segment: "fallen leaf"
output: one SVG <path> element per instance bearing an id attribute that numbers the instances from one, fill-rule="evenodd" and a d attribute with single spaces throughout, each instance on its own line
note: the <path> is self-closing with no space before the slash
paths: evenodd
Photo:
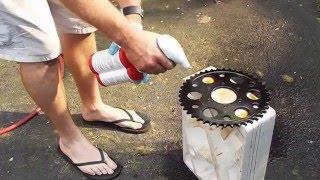
<path id="1" fill-rule="evenodd" d="M 209 23 L 211 21 L 211 17 L 210 17 L 206 15 L 204 16 L 202 16 L 202 17 L 198 19 L 198 22 L 202 24 L 207 23 Z"/>
<path id="2" fill-rule="evenodd" d="M 259 77 L 263 77 L 264 75 L 264 73 L 258 70 L 257 69 L 256 73 Z"/>
<path id="3" fill-rule="evenodd" d="M 281 76 L 283 81 L 288 83 L 292 83 L 294 80 L 294 78 L 286 74 L 285 74 Z"/>

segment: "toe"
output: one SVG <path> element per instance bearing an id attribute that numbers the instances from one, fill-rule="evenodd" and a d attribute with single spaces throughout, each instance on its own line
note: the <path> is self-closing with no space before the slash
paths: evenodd
<path id="1" fill-rule="evenodd" d="M 106 164 L 104 164 L 103 167 L 105 170 L 106 172 L 107 170 L 107 173 L 111 175 L 112 174 L 115 172 Z"/>
<path id="2" fill-rule="evenodd" d="M 124 121 L 126 122 L 122 122 L 118 124 L 121 125 L 123 127 L 125 127 L 133 129 L 140 129 L 142 126 L 142 124 L 137 122 L 128 121 Z"/>
<path id="3" fill-rule="evenodd" d="M 125 121 L 121 123 L 117 124 L 123 127 L 125 127 L 133 129 L 140 129 L 143 125 L 145 121 L 134 111 L 132 110 L 128 110 L 128 113 L 132 115 L 132 121 Z M 120 109 L 116 109 L 121 113 L 123 118 L 121 119 L 130 119 L 130 118 L 127 113 L 124 110 Z"/>
<path id="4" fill-rule="evenodd" d="M 113 170 L 115 170 L 117 168 L 117 164 L 105 153 L 104 152 L 105 157 L 105 161 L 109 167 Z"/>
<path id="5" fill-rule="evenodd" d="M 97 167 L 100 171 L 101 172 L 103 173 L 101 174 L 108 174 L 107 168 L 106 170 L 104 167 L 106 164 L 102 163 L 101 165 L 100 163 Z"/>
<path id="6" fill-rule="evenodd" d="M 85 173 L 93 176 L 95 175 L 94 171 L 90 168 L 86 166 L 82 167 L 79 167 L 80 170 Z"/>
<path id="7" fill-rule="evenodd" d="M 92 165 L 91 170 L 93 170 L 96 175 L 102 175 L 102 173 L 97 166 L 93 166 Z"/>

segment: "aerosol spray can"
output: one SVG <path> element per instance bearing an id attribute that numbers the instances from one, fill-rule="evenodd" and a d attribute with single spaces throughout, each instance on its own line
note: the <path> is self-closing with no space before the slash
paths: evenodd
<path id="1" fill-rule="evenodd" d="M 138 83 L 147 82 L 149 78 L 148 74 L 140 72 L 131 64 L 126 55 L 123 48 L 120 47 L 118 51 L 114 54 L 111 54 L 108 49 L 94 53 L 89 60 L 89 66 L 92 72 L 95 73 L 98 80 L 101 85 L 105 86 L 123 83 L 126 82 L 131 82 Z M 189 62 L 184 52 L 182 47 L 176 39 L 169 35 L 160 35 L 157 39 L 157 43 L 160 49 L 168 59 L 181 66 L 186 69 L 191 67 Z"/>

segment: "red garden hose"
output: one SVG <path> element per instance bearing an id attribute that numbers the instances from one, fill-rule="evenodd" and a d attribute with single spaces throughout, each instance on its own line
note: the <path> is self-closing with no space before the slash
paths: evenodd
<path id="1" fill-rule="evenodd" d="M 3 128 L 0 129 L 0 135 L 4 134 L 13 130 L 29 121 L 34 118 L 34 117 L 38 115 L 38 113 L 42 110 L 38 107 L 34 109 L 31 113 L 24 117 L 20 119 L 16 120 L 16 122 L 11 125 L 7 127 Z"/>
<path id="2" fill-rule="evenodd" d="M 33 111 L 24 117 L 15 121 L 14 123 L 9 126 L 4 128 L 0 128 L 0 135 L 2 135 L 11 131 L 26 123 L 31 120 L 38 115 L 41 110 L 39 107 L 36 107 Z M 63 76 L 64 68 L 63 56 L 62 55 L 58 57 L 60 64 L 60 69 Z"/>

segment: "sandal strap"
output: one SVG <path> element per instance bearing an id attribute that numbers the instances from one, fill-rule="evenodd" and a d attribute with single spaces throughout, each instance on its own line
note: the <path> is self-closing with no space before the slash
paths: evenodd
<path id="1" fill-rule="evenodd" d="M 130 112 L 129 112 L 125 109 L 117 107 L 119 109 L 123 110 L 129 117 L 129 119 L 122 119 L 114 121 L 111 122 L 115 124 L 116 124 L 127 121 L 135 122 L 133 118 L 133 117 Z"/>
<path id="2" fill-rule="evenodd" d="M 133 117 L 130 112 L 125 109 L 117 107 L 119 108 L 117 109 L 120 109 L 124 111 L 129 117 L 130 120 L 133 120 Z"/>
<path id="3" fill-rule="evenodd" d="M 103 152 L 99 147 L 98 149 L 100 153 L 101 159 L 101 161 L 105 162 L 105 157 Z"/>
<path id="4" fill-rule="evenodd" d="M 128 122 L 126 121 L 131 122 L 136 122 L 130 119 L 119 119 L 121 120 L 117 120 L 112 122 L 113 124 L 117 124 L 123 122 Z"/>
<path id="5" fill-rule="evenodd" d="M 75 163 L 73 164 L 79 167 L 80 166 L 93 165 L 103 163 L 105 163 L 105 157 L 103 151 L 99 148 L 98 148 L 101 158 L 101 160 L 99 161 L 95 161 L 80 163 Z"/>

